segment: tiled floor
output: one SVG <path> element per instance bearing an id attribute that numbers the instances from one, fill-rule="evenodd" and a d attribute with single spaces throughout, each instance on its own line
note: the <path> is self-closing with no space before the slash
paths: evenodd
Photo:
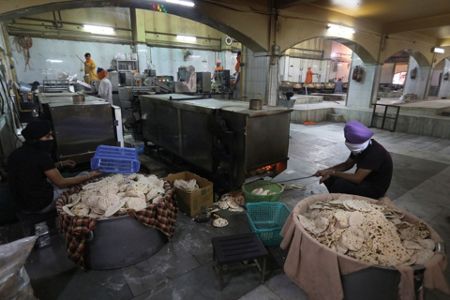
<path id="1" fill-rule="evenodd" d="M 282 273 L 281 269 L 275 269 L 264 284 L 260 285 L 258 274 L 251 270 L 233 274 L 227 277 L 227 285 L 222 291 L 218 290 L 212 267 L 212 251 L 210 237 L 249 231 L 245 214 L 235 214 L 226 215 L 230 223 L 228 227 L 214 230 L 211 225 L 194 223 L 187 216 L 179 215 L 175 237 L 154 256 L 136 265 L 121 269 L 108 271 L 83 271 L 73 265 L 65 256 L 62 240 L 56 239 L 52 247 L 33 252 L 27 264 L 27 268 L 34 289 L 39 299 L 228 299 L 285 299 L 307 299 L 305 294 Z M 439 139 L 377 130 L 375 138 L 391 152 L 394 162 L 394 177 L 388 194 L 398 205 L 407 209 L 431 223 L 449 246 L 450 244 L 450 198 L 450 141 Z M 288 169 L 274 180 L 279 181 L 313 174 L 317 169 L 334 164 L 346 159 L 348 152 L 343 142 L 342 124 L 326 123 L 313 126 L 295 125 L 291 126 L 290 157 Z M 291 208 L 300 200 L 310 195 L 326 192 L 325 186 L 319 185 L 317 178 L 310 178 L 302 181 L 294 182 L 304 188 L 285 191 L 282 200 Z M 442 295 L 435 293 L 428 295 L 427 299 L 447 299 Z"/>
<path id="2" fill-rule="evenodd" d="M 441 139 L 375 130 L 375 138 L 391 152 L 394 164 L 394 175 L 388 195 L 399 206 L 412 212 L 426 221 L 441 235 L 447 246 L 450 242 L 450 141 Z M 323 165 L 329 166 L 346 159 L 348 152 L 343 144 L 342 124 L 327 123 L 309 127 L 301 125 L 291 125 L 292 139 L 290 152 L 297 158 L 294 164 L 290 164 L 289 168 L 296 172 L 289 176 L 304 175 L 316 168 L 310 166 L 314 163 L 316 167 Z M 278 300 L 307 299 L 306 295 L 283 274 L 279 274 L 241 298 L 247 300 L 264 300 L 274 299 Z M 321 189 L 317 185 L 315 178 L 305 183 L 307 193 L 316 193 Z M 427 291 L 425 299 L 449 299 L 450 297 L 439 292 Z M 299 199 L 294 195 L 285 194 L 285 201 L 292 206 L 296 204 Z M 309 149 L 314 150 L 307 154 L 307 150 L 296 150 L 307 145 L 312 145 Z M 447 280 L 450 283 L 450 272 L 447 268 L 446 274 Z"/>

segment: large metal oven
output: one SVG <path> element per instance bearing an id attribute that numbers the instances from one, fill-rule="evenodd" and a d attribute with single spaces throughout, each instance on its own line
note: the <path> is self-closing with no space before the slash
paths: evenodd
<path id="1" fill-rule="evenodd" d="M 262 110 L 249 110 L 247 102 L 212 99 L 173 101 L 180 95 L 148 95 L 140 97 L 144 140 L 164 148 L 195 166 L 209 173 L 214 177 L 226 180 L 224 184 L 232 186 L 240 186 L 246 178 L 258 175 L 267 175 L 274 176 L 286 169 L 288 157 L 290 114 L 291 110 L 278 107 L 266 107 Z"/>
<path id="2" fill-rule="evenodd" d="M 88 162 L 95 152 L 97 146 L 102 144 L 109 145 L 118 145 L 121 139 L 122 131 L 116 129 L 117 124 L 116 120 L 121 120 L 120 115 L 117 119 L 117 110 L 108 103 L 101 99 L 90 96 L 86 96 L 84 101 L 76 103 L 73 100 L 73 94 L 54 94 L 50 95 L 42 94 L 38 96 L 42 111 L 41 116 L 51 121 L 56 144 L 55 155 L 57 160 L 72 159 L 79 163 L 82 162 Z"/>

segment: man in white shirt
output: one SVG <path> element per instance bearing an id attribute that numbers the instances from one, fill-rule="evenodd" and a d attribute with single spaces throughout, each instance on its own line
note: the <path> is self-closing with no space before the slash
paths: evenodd
<path id="1" fill-rule="evenodd" d="M 98 88 L 98 96 L 111 104 L 113 104 L 112 93 L 112 85 L 109 79 L 108 78 L 108 72 L 102 68 L 98 68 L 97 70 L 97 74 L 100 81 Z"/>

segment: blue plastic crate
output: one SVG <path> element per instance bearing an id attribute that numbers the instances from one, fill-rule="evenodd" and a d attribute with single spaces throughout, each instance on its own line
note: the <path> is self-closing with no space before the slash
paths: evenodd
<path id="1" fill-rule="evenodd" d="M 97 147 L 94 157 L 91 160 L 91 169 L 100 171 L 106 173 L 117 173 L 126 174 L 135 173 L 139 171 L 140 167 L 140 162 L 138 158 L 137 151 L 135 148 L 117 147 L 115 146 L 101 145 Z"/>
<path id="2" fill-rule="evenodd" d="M 258 235 L 258 236 L 266 246 L 277 246 L 281 243 L 282 237 L 280 234 L 282 228 L 286 220 L 290 213 L 290 211 L 284 203 L 278 202 L 257 202 L 246 204 L 248 220 L 252 231 Z"/>

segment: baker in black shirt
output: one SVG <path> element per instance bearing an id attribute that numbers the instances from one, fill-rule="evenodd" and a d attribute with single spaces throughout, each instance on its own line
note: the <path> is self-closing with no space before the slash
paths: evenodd
<path id="1" fill-rule="evenodd" d="M 55 164 L 51 156 L 51 152 L 53 145 L 53 139 L 50 122 L 41 120 L 31 122 L 27 126 L 22 132 L 25 142 L 21 147 L 17 149 L 9 156 L 7 164 L 8 174 L 8 181 L 15 201 L 19 209 L 24 212 L 45 212 L 49 211 L 55 207 L 54 201 L 58 195 L 53 191 L 58 188 L 63 189 L 80 183 L 99 175 L 98 171 L 88 172 L 87 174 L 68 178 L 64 178 L 56 167 L 74 166 L 76 162 L 69 160 L 61 161 Z"/>
<path id="2" fill-rule="evenodd" d="M 325 184 L 330 193 L 344 193 L 358 195 L 376 199 L 384 196 L 390 184 L 393 170 L 393 164 L 390 154 L 376 141 L 372 137 L 374 133 L 358 121 L 348 121 L 344 127 L 345 143 L 351 152 L 349 158 L 344 162 L 327 169 L 317 171 L 315 175 L 321 177 L 320 182 Z M 356 163 L 356 170 L 353 174 L 343 172 L 352 168 Z"/>

